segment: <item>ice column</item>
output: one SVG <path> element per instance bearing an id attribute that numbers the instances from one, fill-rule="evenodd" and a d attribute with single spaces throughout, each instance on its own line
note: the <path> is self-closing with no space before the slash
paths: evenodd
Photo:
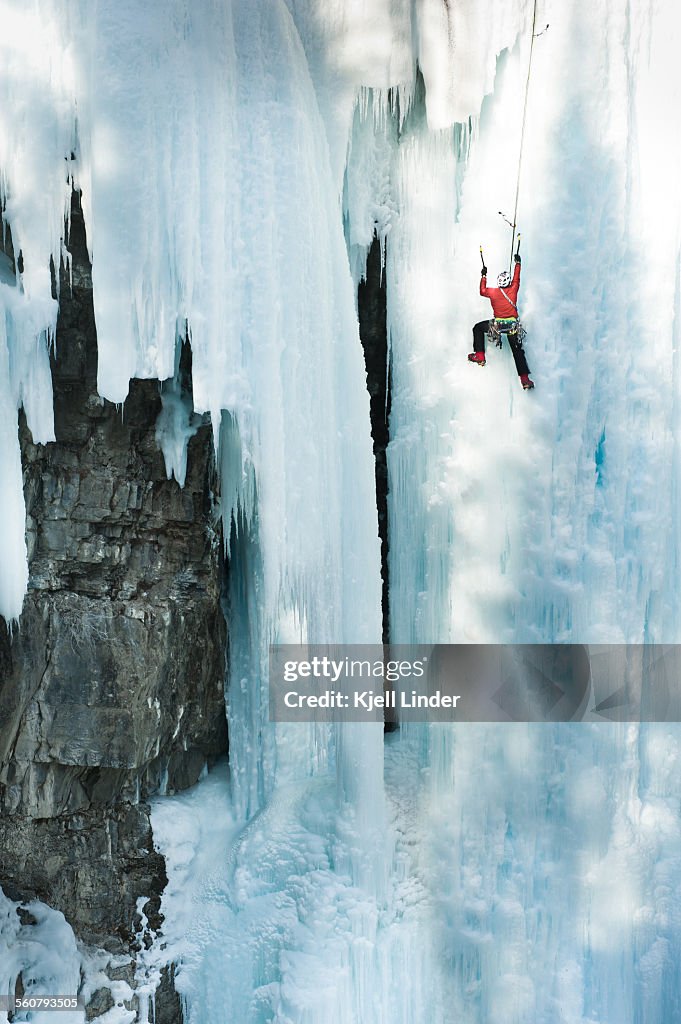
<path id="1" fill-rule="evenodd" d="M 30 8 L 14 0 L 4 0 L 0 8 L 3 29 L 0 44 L 0 197 L 3 249 L 7 248 L 10 228 L 15 265 L 0 251 L 0 487 L 3 497 L 4 512 L 0 534 L 0 615 L 9 620 L 19 618 L 28 577 L 25 540 L 25 517 L 17 427 L 17 411 L 22 405 L 35 443 L 53 440 L 52 402 L 48 347 L 54 339 L 58 306 L 52 295 L 52 274 L 58 280 L 65 226 L 70 209 L 71 160 L 75 146 L 74 93 L 74 71 L 67 39 L 67 26 L 58 19 L 50 3 L 36 3 Z"/>

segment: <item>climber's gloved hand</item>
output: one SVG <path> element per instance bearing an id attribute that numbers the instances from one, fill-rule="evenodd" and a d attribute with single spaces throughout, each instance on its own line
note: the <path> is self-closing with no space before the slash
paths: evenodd
<path id="1" fill-rule="evenodd" d="M 521 258 L 519 253 L 514 254 L 514 262 L 517 264 L 521 264 Z"/>
<path id="2" fill-rule="evenodd" d="M 481 271 L 481 276 L 487 276 L 487 269 L 483 264 Z"/>

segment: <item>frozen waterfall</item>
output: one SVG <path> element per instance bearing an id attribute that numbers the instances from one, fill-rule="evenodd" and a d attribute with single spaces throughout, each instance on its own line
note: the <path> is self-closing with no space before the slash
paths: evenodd
<path id="1" fill-rule="evenodd" d="M 679 571 L 681 192 L 678 183 L 681 14 L 673 0 L 490 0 L 489 5 L 463 0 L 179 0 L 0 0 L 0 195 L 15 259 L 0 263 L 0 479 L 5 515 L 0 533 L 0 615 L 17 620 L 28 581 L 17 413 L 22 406 L 35 442 L 52 440 L 50 362 L 59 298 L 54 292 L 72 186 L 81 189 L 93 272 L 101 396 L 122 404 L 132 377 L 174 379 L 179 342 L 192 342 L 194 410 L 211 416 L 222 488 L 221 511 L 230 565 L 229 771 L 223 765 L 191 792 L 154 803 L 154 832 L 168 865 L 164 933 L 152 955 L 174 960 L 188 1024 L 228 1020 L 246 1024 L 641 1024 L 676 1020 L 681 1010 L 681 731 L 677 725 L 622 724 L 414 726 L 385 738 L 379 725 L 273 725 L 267 717 L 268 644 L 380 642 L 381 586 L 368 399 L 354 294 L 375 232 L 385 255 L 392 393 L 389 457 L 390 631 L 396 643 L 675 643 L 681 639 Z M 508 265 L 513 211 L 533 15 L 537 14 L 518 213 L 523 261 L 520 301 L 536 392 L 520 390 L 507 347 L 491 350 L 484 371 L 466 363 L 472 324 L 489 314 L 478 290 L 480 244 L 493 276 Z M 183 477 L 190 419 L 170 384 L 158 430 L 169 473 Z M 130 1020 L 119 1006 L 105 1024 Z"/>

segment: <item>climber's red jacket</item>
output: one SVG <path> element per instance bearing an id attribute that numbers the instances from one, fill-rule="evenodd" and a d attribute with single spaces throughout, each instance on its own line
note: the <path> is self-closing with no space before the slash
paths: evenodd
<path id="1" fill-rule="evenodd" d="M 520 263 L 516 263 L 511 284 L 503 290 L 511 301 L 510 302 L 503 296 L 501 288 L 487 288 L 487 276 L 481 276 L 480 287 L 480 295 L 489 298 L 491 302 L 495 318 L 518 318 L 517 308 L 511 303 L 517 303 L 520 279 Z"/>

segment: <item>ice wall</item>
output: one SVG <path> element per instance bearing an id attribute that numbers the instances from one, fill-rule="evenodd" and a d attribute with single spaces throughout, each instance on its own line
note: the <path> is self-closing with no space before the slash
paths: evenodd
<path id="1" fill-rule="evenodd" d="M 424 835 L 429 837 L 424 857 L 429 891 L 437 902 L 439 920 L 433 927 L 438 937 L 444 990 L 452 1021 L 524 1024 L 582 1024 L 593 1019 L 601 1024 L 674 1019 L 679 1011 L 678 966 L 680 908 L 678 894 L 681 848 L 678 808 L 679 776 L 679 735 L 677 727 L 579 724 L 553 727 L 516 725 L 499 730 L 477 725 L 437 739 L 446 745 L 447 778 L 442 773 L 425 799 Z M 434 761 L 443 767 L 442 750 L 434 753 Z"/>
<path id="2" fill-rule="evenodd" d="M 404 123 L 375 114 L 389 104 L 375 93 L 355 113 L 345 191 L 347 233 L 356 266 L 372 223 L 387 236 L 387 279 L 393 382 L 389 461 L 391 625 L 396 642 L 678 641 L 678 374 L 681 199 L 669 174 L 680 153 L 673 99 L 681 85 L 673 53 L 681 23 L 672 4 L 586 4 L 539 4 L 537 26 L 551 29 L 535 40 L 518 215 L 524 260 L 520 303 L 536 392 L 521 392 L 508 349 L 490 351 L 484 370 L 467 364 L 472 324 L 489 316 L 489 303 L 478 296 L 480 243 L 492 277 L 510 263 L 510 232 L 497 211 L 513 214 L 529 42 L 526 26 L 497 60 L 493 88 L 470 123 L 434 128 L 427 99 L 416 92 Z M 410 866 L 430 895 L 439 950 L 430 963 L 432 992 L 440 991 L 451 1021 L 616 1022 L 673 1018 L 677 1014 L 679 853 L 679 731 L 676 725 L 434 728 L 413 730 L 402 741 L 428 773 L 419 798 L 421 850 Z M 660 160 L 654 134 L 669 124 L 664 146 L 672 161 Z M 387 748 L 387 771 L 396 756 Z"/>
<path id="3" fill-rule="evenodd" d="M 519 32 L 532 21 L 533 0 L 520 0 L 513 4 L 494 3 L 493 8 L 465 0 L 456 4 L 434 0 L 378 0 L 368 5 L 349 0 L 287 0 L 302 39 L 329 134 L 333 174 L 342 183 L 347 141 L 357 90 L 365 86 L 384 93 L 391 89 L 400 92 L 403 108 L 407 106 L 415 85 L 417 64 L 426 80 L 428 123 L 436 131 L 477 116 L 485 94 L 492 90 L 497 53 L 513 44 Z"/>
<path id="4" fill-rule="evenodd" d="M 530 38 L 529 21 L 518 21 L 496 63 L 493 88 L 481 104 L 468 103 L 473 119 L 446 127 L 431 112 L 428 66 L 424 66 L 425 97 L 418 92 L 400 126 L 385 113 L 390 101 L 375 92 L 356 108 L 345 187 L 346 230 L 356 268 L 373 226 L 388 238 L 387 273 L 393 388 L 390 452 L 391 577 L 394 638 L 402 640 L 674 640 L 678 631 L 678 600 L 673 579 L 678 561 L 678 523 L 675 475 L 679 442 L 677 380 L 680 200 L 669 174 L 669 163 L 655 158 L 654 127 L 669 122 L 664 148 L 679 146 L 671 100 L 679 83 L 670 54 L 680 28 L 671 5 L 622 4 L 539 4 L 527 113 L 518 216 L 524 258 L 519 307 L 529 333 L 526 348 L 538 388 L 531 396 L 520 394 L 507 349 L 492 352 L 483 371 L 466 363 L 473 323 L 489 316 L 489 303 L 478 296 L 479 245 L 493 277 L 510 262 L 510 231 L 498 210 L 513 218 Z"/>
<path id="5" fill-rule="evenodd" d="M 345 1024 L 411 1024 L 422 1019 L 443 1020 L 443 1006 L 436 991 L 424 984 L 436 939 L 429 929 L 430 899 L 420 878 L 407 868 L 418 843 L 418 766 L 413 758 L 398 756 L 391 764 L 386 784 L 397 800 L 392 800 L 388 824 L 397 837 L 381 849 L 392 876 L 388 890 L 376 901 L 370 887 L 352 883 L 352 858 L 356 835 L 351 820 L 338 828 L 333 810 L 334 794 L 330 778 L 318 775 L 312 784 L 278 787 L 263 814 L 244 829 L 225 809 L 230 805 L 229 782 L 222 765 L 192 791 L 153 803 L 152 816 L 154 834 L 166 858 L 169 880 L 161 902 L 165 921 L 160 955 L 180 963 L 174 981 L 185 1002 L 187 1024 L 201 1024 L 222 1014 L 233 1020 Z"/>

